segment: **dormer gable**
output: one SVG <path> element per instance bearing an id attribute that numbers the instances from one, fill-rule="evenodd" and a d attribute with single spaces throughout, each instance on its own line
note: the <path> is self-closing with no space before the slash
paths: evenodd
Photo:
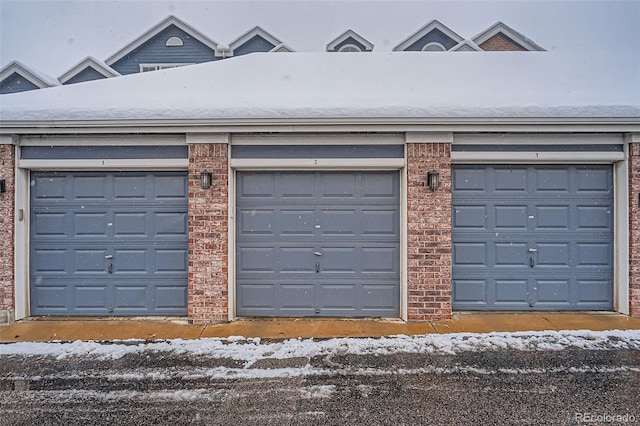
<path id="1" fill-rule="evenodd" d="M 59 82 L 54 78 L 47 76 L 28 67 L 22 63 L 16 60 L 11 62 L 0 70 L 0 94 L 13 93 L 50 87 L 58 86 Z"/>
<path id="2" fill-rule="evenodd" d="M 174 16 L 170 16 L 154 26 L 110 57 L 104 63 L 122 74 L 129 74 L 143 71 L 143 64 L 151 64 L 160 63 L 164 65 L 176 64 L 183 65 L 187 63 L 197 63 L 215 60 L 216 56 L 218 43 L 186 23 Z"/>
<path id="3" fill-rule="evenodd" d="M 229 56 L 237 56 L 250 53 L 259 52 L 269 52 L 283 44 L 282 41 L 277 38 L 259 26 L 256 26 L 244 33 L 229 44 Z"/>
<path id="4" fill-rule="evenodd" d="M 374 46 L 373 44 L 352 30 L 348 30 L 327 44 L 326 49 L 327 52 L 369 52 L 373 50 Z"/>
<path id="5" fill-rule="evenodd" d="M 545 49 L 538 45 L 530 39 L 501 22 L 497 22 L 486 30 L 477 35 L 472 39 L 482 50 L 489 51 L 544 51 Z"/>
<path id="6" fill-rule="evenodd" d="M 105 63 L 89 56 L 82 60 L 58 78 L 61 84 L 72 84 L 80 82 L 89 81 L 104 78 L 109 78 L 119 76 L 120 74 Z"/>
<path id="7" fill-rule="evenodd" d="M 433 20 L 412 34 L 395 47 L 394 46 L 393 51 L 439 51 L 449 50 L 465 39 L 437 20 Z"/>

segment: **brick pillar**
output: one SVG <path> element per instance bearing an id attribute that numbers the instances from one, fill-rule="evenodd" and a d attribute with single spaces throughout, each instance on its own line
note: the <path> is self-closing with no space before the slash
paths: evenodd
<path id="1" fill-rule="evenodd" d="M 640 192 L 640 142 L 631 144 L 629 164 L 629 216 L 629 259 L 630 263 L 629 268 L 629 283 L 630 315 L 633 317 L 640 317 L 640 209 L 638 205 L 638 199 Z"/>
<path id="2" fill-rule="evenodd" d="M 413 321 L 423 321 L 447 319 L 451 317 L 452 278 L 451 271 L 451 172 L 450 145 L 446 143 L 408 143 L 407 147 L 408 225 L 408 320 Z M 440 186 L 434 193 L 427 187 L 427 172 L 437 170 L 440 175 Z"/>
<path id="3" fill-rule="evenodd" d="M 228 320 L 228 163 L 227 144 L 198 144 L 190 145 L 189 156 L 189 236 L 188 316 L 191 323 L 223 322 Z M 201 189 L 200 175 L 202 171 L 212 172 L 211 189 Z"/>
<path id="4" fill-rule="evenodd" d="M 14 215 L 15 193 L 14 177 L 15 175 L 15 151 L 13 145 L 5 144 L 0 144 L 0 178 L 5 180 L 6 189 L 5 193 L 0 194 L 0 239 L 3 243 L 3 247 L 0 251 L 0 323 L 12 322 L 14 317 Z"/>

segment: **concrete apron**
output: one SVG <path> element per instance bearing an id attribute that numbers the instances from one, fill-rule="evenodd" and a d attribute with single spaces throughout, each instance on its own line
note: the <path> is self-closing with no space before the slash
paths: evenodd
<path id="1" fill-rule="evenodd" d="M 231 336 L 258 337 L 265 339 L 354 337 L 377 337 L 397 335 L 415 335 L 439 333 L 540 331 L 549 330 L 589 330 L 640 329 L 640 318 L 631 318 L 622 314 L 602 313 L 456 313 L 450 321 L 406 323 L 398 320 L 364 319 L 325 319 L 289 318 L 267 319 L 243 319 L 227 323 L 194 325 L 185 320 L 172 318 L 138 319 L 77 318 L 63 319 L 29 319 L 6 325 L 0 325 L 0 343 L 28 341 L 105 341 L 135 339 L 145 340 L 174 339 L 222 338 Z"/>

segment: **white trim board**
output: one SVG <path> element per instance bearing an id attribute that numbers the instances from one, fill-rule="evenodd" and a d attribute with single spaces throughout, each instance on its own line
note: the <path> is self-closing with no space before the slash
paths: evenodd
<path id="1" fill-rule="evenodd" d="M 36 170 L 69 170 L 73 171 L 88 170 L 182 170 L 188 169 L 189 159 L 183 159 L 92 159 L 66 160 L 43 160 L 39 159 L 29 160 L 22 159 L 17 161 L 17 168 Z"/>
<path id="2" fill-rule="evenodd" d="M 525 163 L 523 164 L 544 163 L 558 163 L 563 164 L 572 163 L 576 164 L 581 163 L 611 163 L 625 159 L 623 152 L 613 152 L 609 151 L 601 152 L 549 152 L 545 151 L 533 152 L 518 152 L 511 151 L 507 152 L 483 151 L 471 151 L 467 152 L 451 151 L 451 163 L 458 164 L 493 163 L 504 164 Z"/>

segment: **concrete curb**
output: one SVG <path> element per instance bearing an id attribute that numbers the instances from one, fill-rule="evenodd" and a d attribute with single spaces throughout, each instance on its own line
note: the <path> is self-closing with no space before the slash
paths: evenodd
<path id="1" fill-rule="evenodd" d="M 222 324 L 192 325 L 184 321 L 160 320 L 114 320 L 110 319 L 72 320 L 27 320 L 0 326 L 0 343 L 32 341 L 40 342 L 63 341 L 105 341 L 135 339 L 144 340 L 223 338 L 232 336 L 255 337 L 267 339 L 352 337 L 379 337 L 397 335 L 417 335 L 439 333 L 478 333 L 559 330 L 587 330 L 640 329 L 640 319 L 618 314 L 603 313 L 497 314 L 455 314 L 451 321 L 408 323 L 397 320 L 301 319 L 247 319 Z"/>

